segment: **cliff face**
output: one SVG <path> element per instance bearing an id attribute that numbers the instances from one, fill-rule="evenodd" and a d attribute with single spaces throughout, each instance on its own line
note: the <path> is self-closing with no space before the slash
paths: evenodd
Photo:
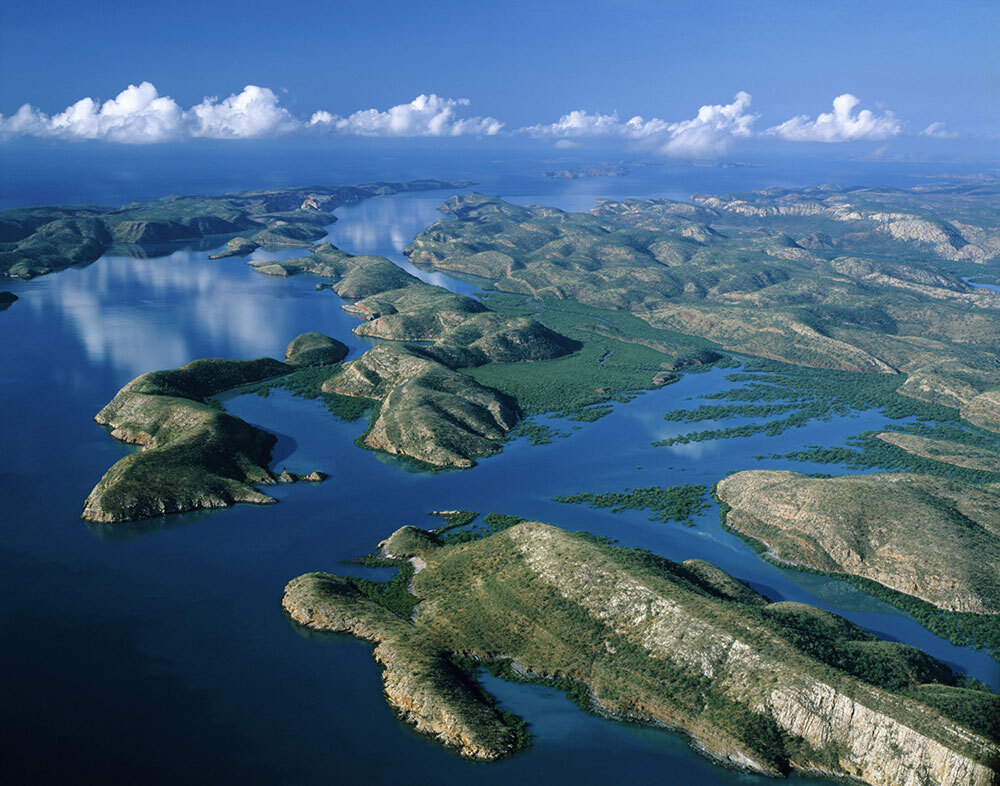
<path id="1" fill-rule="evenodd" d="M 315 629 L 346 631 L 378 643 L 375 655 L 384 666 L 388 699 L 404 718 L 474 758 L 498 758 L 512 751 L 500 729 L 509 719 L 490 717 L 463 675 L 450 668 L 448 652 L 511 661 L 521 673 L 586 682 L 600 707 L 634 720 L 663 722 L 687 730 L 701 748 L 740 767 L 776 775 L 794 766 L 857 778 L 874 786 L 995 786 L 1000 746 L 873 677 L 855 675 L 805 652 L 819 642 L 822 657 L 839 648 L 887 648 L 908 661 L 909 681 L 948 679 L 951 671 L 911 648 L 881 641 L 833 614 L 799 604 L 772 604 L 709 564 L 693 561 L 679 565 L 641 552 L 613 547 L 539 523 L 527 522 L 481 540 L 444 546 L 437 537 L 417 537 L 410 527 L 392 536 L 426 563 L 412 583 L 421 603 L 414 620 L 402 619 L 351 589 L 349 579 L 309 573 L 288 584 L 282 605 L 297 622 Z M 939 690 L 969 692 L 940 683 Z"/>
<path id="2" fill-rule="evenodd" d="M 778 559 L 823 570 L 842 571 L 867 578 L 949 610 L 983 613 L 1000 613 L 1000 496 L 994 490 L 960 482 L 909 474 L 864 475 L 814 479 L 791 471 L 747 471 L 723 479 L 716 488 L 720 499 L 732 507 L 726 522 L 736 530 L 765 542 Z"/>

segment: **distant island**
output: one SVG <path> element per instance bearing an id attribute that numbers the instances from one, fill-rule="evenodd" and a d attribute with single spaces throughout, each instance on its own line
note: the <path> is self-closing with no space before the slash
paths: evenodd
<path id="1" fill-rule="evenodd" d="M 579 166 L 544 172 L 545 177 L 551 179 L 576 179 L 598 177 L 616 177 L 627 176 L 630 172 L 624 165 L 606 163 L 594 166 Z"/>
<path id="2" fill-rule="evenodd" d="M 948 667 L 908 645 L 880 640 L 837 615 L 795 602 L 771 602 L 711 564 L 697 560 L 675 563 L 642 550 L 620 548 L 582 533 L 573 534 L 549 525 L 494 515 L 487 531 L 460 537 L 471 518 L 451 511 L 452 522 L 433 532 L 405 526 L 382 544 L 379 559 L 403 565 L 399 577 L 384 585 L 322 573 L 308 573 L 288 583 L 281 604 L 294 621 L 312 630 L 346 632 L 375 643 L 375 658 L 382 664 L 386 698 L 403 719 L 470 759 L 495 760 L 515 753 L 529 743 L 522 721 L 499 708 L 476 681 L 475 670 L 485 667 L 508 678 L 554 684 L 590 710 L 616 717 L 683 729 L 701 751 L 729 765 L 776 776 L 794 769 L 854 778 L 870 784 L 992 784 L 997 776 L 1000 699 L 988 691 L 967 689 Z"/>
<path id="3" fill-rule="evenodd" d="M 128 203 L 120 208 L 97 206 L 51 206 L 0 210 L 0 278 L 28 279 L 77 264 L 91 263 L 113 247 L 122 250 L 213 238 L 241 235 L 239 246 L 245 254 L 259 247 L 305 247 L 326 234 L 323 227 L 336 222 L 332 210 L 375 196 L 410 191 L 460 187 L 469 184 L 426 180 L 353 186 L 321 186 L 268 189 L 216 196 L 169 196 L 153 201 Z"/>

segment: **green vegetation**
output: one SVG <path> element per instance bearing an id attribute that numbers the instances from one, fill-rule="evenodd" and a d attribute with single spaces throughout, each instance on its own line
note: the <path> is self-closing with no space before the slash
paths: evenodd
<path id="1" fill-rule="evenodd" d="M 276 482 L 267 467 L 275 437 L 205 403 L 208 397 L 238 384 L 287 372 L 288 367 L 276 360 L 262 358 L 254 361 L 198 360 L 172 371 L 149 372 L 128 383 L 96 417 L 98 423 L 112 427 L 112 435 L 123 441 L 142 445 L 146 450 L 125 456 L 106 473 L 86 500 L 82 517 L 89 521 L 113 523 L 202 508 L 226 507 L 239 502 L 269 503 L 275 501 L 252 487 Z"/>
<path id="2" fill-rule="evenodd" d="M 792 428 L 798 428 L 813 420 L 828 421 L 835 416 L 844 416 L 853 411 L 879 409 L 890 419 L 915 418 L 922 421 L 959 422 L 956 410 L 900 395 L 897 390 L 903 381 L 898 375 L 878 374 L 865 375 L 835 370 L 802 368 L 767 360 L 751 360 L 738 372 L 727 376 L 727 381 L 743 383 L 738 387 L 705 395 L 703 399 L 728 403 L 703 405 L 691 410 L 680 409 L 665 413 L 666 421 L 691 423 L 722 420 L 738 417 L 768 419 L 763 422 L 692 432 L 654 442 L 657 447 L 758 435 L 777 436 Z"/>
<path id="3" fill-rule="evenodd" d="M 524 521 L 524 518 L 495 512 L 486 514 L 483 518 L 482 525 L 468 526 L 458 525 L 448 528 L 441 542 L 446 544 L 465 543 L 482 539 L 503 531 Z"/>
<path id="4" fill-rule="evenodd" d="M 322 385 L 331 378 L 331 369 L 328 365 L 298 369 L 287 375 L 240 388 L 236 394 L 255 394 L 266 398 L 271 390 L 282 389 L 297 397 L 314 400 L 319 400 L 333 416 L 350 423 L 359 419 L 372 408 L 372 400 L 364 397 L 352 397 L 324 391 Z"/>
<path id="5" fill-rule="evenodd" d="M 696 345 L 696 340 L 668 331 L 654 329 L 630 314 L 585 306 L 571 301 L 536 301 L 510 294 L 494 294 L 483 300 L 491 309 L 508 316 L 531 317 L 552 330 L 579 342 L 581 348 L 572 354 L 549 360 L 538 360 L 529 365 L 496 363 L 466 371 L 481 384 L 500 390 L 516 399 L 525 414 L 551 414 L 582 422 L 590 422 L 612 412 L 605 402 L 629 400 L 639 392 L 659 386 L 656 377 L 675 367 L 696 368 L 700 350 L 709 364 L 724 361 L 722 356 Z M 664 381 L 674 381 L 676 376 L 672 375 Z"/>
<path id="6" fill-rule="evenodd" d="M 989 739 L 1000 739 L 1000 696 L 983 690 L 965 690 L 929 684 L 909 687 L 903 691 L 904 695 L 922 703 L 945 716 Z"/>
<path id="7" fill-rule="evenodd" d="M 535 446 L 551 444 L 554 438 L 566 438 L 570 436 L 569 432 L 560 431 L 544 424 L 540 424 L 527 420 L 522 420 L 516 427 L 509 432 L 510 436 L 514 437 L 518 437 L 522 436 L 526 437 L 531 445 Z"/>
<path id="8" fill-rule="evenodd" d="M 86 499 L 82 517 L 88 521 L 114 523 L 197 509 L 228 507 L 240 501 L 266 505 L 276 500 L 256 490 L 253 486 L 295 481 L 298 476 L 286 472 L 276 477 L 268 468 L 275 437 L 225 412 L 216 396 L 224 391 L 286 377 L 294 367 L 268 357 L 251 360 L 200 359 L 173 370 L 149 372 L 128 383 L 96 416 L 97 422 L 112 429 L 111 434 L 117 439 L 142 446 L 143 450 L 124 457 L 105 474 Z M 296 384 L 303 384 L 313 369 L 305 368 L 297 371 Z M 323 479 L 318 473 L 305 479 Z"/>
<path id="9" fill-rule="evenodd" d="M 555 497 L 555 501 L 563 503 L 588 504 L 594 508 L 611 508 L 611 513 L 621 513 L 627 510 L 648 510 L 655 514 L 648 517 L 652 521 L 676 521 L 693 527 L 693 518 L 709 507 L 705 485 L 687 485 L 668 487 L 653 486 L 639 489 L 627 489 L 623 492 L 601 493 L 581 493 L 576 495 Z"/>
<path id="10" fill-rule="evenodd" d="M 958 409 L 995 385 L 994 336 L 1000 333 L 1000 296 L 965 285 L 959 272 L 981 271 L 999 259 L 1000 186 L 993 183 L 972 192 L 948 186 L 908 190 L 815 188 L 694 197 L 690 203 L 655 200 L 602 201 L 588 213 L 568 213 L 549 207 L 523 207 L 481 194 L 463 194 L 447 200 L 440 208 L 453 219 L 439 221 L 417 236 L 405 252 L 415 265 L 486 278 L 498 291 L 530 296 L 546 306 L 576 303 L 633 314 L 653 328 L 664 328 L 711 341 L 726 349 L 813 367 L 906 375 L 906 392 L 916 398 Z M 539 402 L 539 411 L 554 411 L 556 404 Z M 596 328 L 597 332 L 614 336 L 614 329 Z"/>
<path id="11" fill-rule="evenodd" d="M 422 600 L 413 618 L 387 613 L 381 590 L 366 596 L 344 580 L 325 574 L 307 574 L 289 583 L 282 604 L 295 621 L 314 629 L 350 632 L 376 642 L 389 700 L 407 708 L 406 719 L 467 755 L 490 761 L 518 750 L 513 718 L 501 717 L 508 734 L 499 732 L 495 708 L 468 676 L 481 667 L 504 678 L 540 682 L 565 691 L 582 707 L 635 721 L 666 722 L 686 729 L 714 755 L 738 755 L 762 772 L 787 773 L 793 761 L 802 766 L 819 765 L 866 780 L 877 776 L 905 782 L 925 749 L 943 750 L 967 771 L 987 773 L 993 749 L 985 736 L 995 731 L 988 721 L 993 693 L 967 699 L 971 691 L 948 667 L 905 645 L 882 641 L 832 613 L 795 603 L 774 604 L 710 564 L 694 560 L 679 564 L 644 551 L 609 545 L 604 539 L 569 533 L 544 524 L 492 516 L 498 530 L 486 537 L 451 542 L 405 527 L 405 539 L 418 548 L 426 567 L 414 576 L 414 594 Z M 881 733 L 897 734 L 914 757 L 889 757 L 871 749 L 864 725 L 872 715 L 859 710 L 850 729 L 830 722 L 833 706 L 850 708 L 852 701 L 874 711 Z M 790 732 L 790 723 L 807 735 L 804 739 Z"/>
<path id="12" fill-rule="evenodd" d="M 827 448 L 820 446 L 811 446 L 804 449 L 783 454 L 771 454 L 767 457 L 824 464 L 840 464 L 851 470 L 881 469 L 886 470 L 897 470 L 932 475 L 975 483 L 1000 482 L 1000 471 L 982 470 L 918 456 L 880 439 L 877 431 L 870 431 L 846 440 L 846 446 Z"/>
<path id="13" fill-rule="evenodd" d="M 347 577 L 347 582 L 362 595 L 404 619 L 410 619 L 420 600 L 411 594 L 408 588 L 414 574 L 414 566 L 407 559 L 390 559 L 371 554 L 354 561 L 355 564 L 371 567 L 398 567 L 397 573 L 388 581 L 382 582 L 355 577 Z"/>
<path id="14" fill-rule="evenodd" d="M 451 529 L 467 526 L 479 516 L 479 513 L 475 511 L 459 510 L 453 511 L 439 511 L 431 513 L 430 515 L 439 517 L 445 520 L 445 524 L 432 531 L 439 535 Z"/>

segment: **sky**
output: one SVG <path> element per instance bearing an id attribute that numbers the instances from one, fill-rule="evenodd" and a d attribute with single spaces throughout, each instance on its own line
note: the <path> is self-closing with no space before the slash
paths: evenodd
<path id="1" fill-rule="evenodd" d="M 0 145 L 28 137 L 65 142 L 94 138 L 115 145 L 299 135 L 332 145 L 342 136 L 452 137 L 517 138 L 569 149 L 607 138 L 652 155 L 699 158 L 729 156 L 755 144 L 832 146 L 838 143 L 897 144 L 981 145 L 1000 133 L 1000 3 L 986 0 L 880 2 L 756 0 L 752 2 L 591 0 L 480 3 L 378 0 L 364 2 L 151 2 L 110 0 L 29 2 L 6 0 L 0 9 Z"/>

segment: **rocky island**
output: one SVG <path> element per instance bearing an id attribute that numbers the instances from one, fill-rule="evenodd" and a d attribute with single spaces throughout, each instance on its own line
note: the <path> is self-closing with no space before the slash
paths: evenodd
<path id="1" fill-rule="evenodd" d="M 841 572 L 861 576 L 950 611 L 1000 614 L 1000 493 L 997 488 L 908 473 L 857 475 L 815 479 L 796 472 L 753 470 L 737 473 L 720 481 L 715 489 L 719 499 L 727 505 L 726 524 L 734 530 L 765 543 L 771 555 L 781 561 L 825 571 Z"/>
<path id="2" fill-rule="evenodd" d="M 989 692 L 965 689 L 948 667 L 909 646 L 880 640 L 836 615 L 797 603 L 773 603 L 710 564 L 696 560 L 679 563 L 536 522 L 523 522 L 473 540 L 449 540 L 447 534 L 404 527 L 381 545 L 385 556 L 410 559 L 417 568 L 411 584 L 416 607 L 395 605 L 363 583 L 325 573 L 309 573 L 290 581 L 281 605 L 295 622 L 312 630 L 350 633 L 375 644 L 375 657 L 383 666 L 386 698 L 403 719 L 467 757 L 490 761 L 512 754 L 524 744 L 519 720 L 500 710 L 468 670 L 478 664 L 498 664 L 520 678 L 586 686 L 592 710 L 685 730 L 698 748 L 729 765 L 776 776 L 796 769 L 854 778 L 877 786 L 986 785 L 998 782 L 997 697 Z"/>
<path id="3" fill-rule="evenodd" d="M 186 511 L 226 507 L 239 503 L 269 504 L 276 501 L 255 488 L 295 479 L 276 476 L 268 469 L 275 437 L 221 410 L 209 398 L 235 387 L 288 374 L 297 368 L 340 362 L 348 352 L 343 343 L 314 332 L 297 337 L 287 348 L 285 363 L 268 357 L 251 360 L 200 359 L 191 362 L 178 369 L 145 373 L 126 385 L 96 416 L 96 422 L 110 428 L 112 437 L 142 448 L 120 460 L 101 478 L 86 500 L 82 517 L 91 522 L 115 523 Z M 322 480 L 318 472 L 307 479 Z"/>
<path id="4" fill-rule="evenodd" d="M 580 344 L 529 318 L 506 317 L 491 311 L 477 300 L 424 283 L 383 257 L 350 255 L 329 244 L 321 244 L 309 256 L 278 263 L 253 264 L 259 272 L 270 275 L 310 274 L 331 279 L 330 289 L 350 301 L 343 308 L 363 320 L 355 334 L 388 340 L 342 366 L 321 386 L 324 391 L 379 402 L 362 442 L 368 447 L 406 457 L 434 467 L 472 467 L 476 459 L 497 452 L 520 416 L 516 400 L 477 382 L 459 370 L 489 363 L 516 363 L 560 357 L 579 349 Z"/>

